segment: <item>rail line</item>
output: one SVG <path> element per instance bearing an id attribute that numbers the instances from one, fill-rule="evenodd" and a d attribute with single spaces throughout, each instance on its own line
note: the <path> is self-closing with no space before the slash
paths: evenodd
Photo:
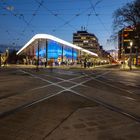
<path id="1" fill-rule="evenodd" d="M 65 79 L 57 77 L 52 76 L 47 74 L 46 76 L 47 76 L 61 80 L 62 81 L 56 82 L 52 82 L 43 78 L 42 79 L 43 81 L 48 82 L 51 84 L 45 85 L 31 89 L 24 92 L 27 92 L 31 90 L 31 91 L 34 90 L 38 90 L 39 89 L 48 87 L 54 85 L 59 84 L 65 82 L 69 82 L 74 84 L 78 84 L 77 83 L 72 81 L 72 80 L 76 80 L 77 79 L 86 77 L 87 76 L 83 74 L 85 73 L 81 73 L 84 75 L 80 75 L 80 76 L 68 79 Z M 19 93 L 11 93 L 6 95 L 0 96 L 0 100 L 7 98 L 12 96 L 19 95 Z M 33 77 L 34 75 L 28 72 L 21 70 L 16 70 L 27 74 L 31 74 L 29 75 Z M 86 85 L 81 84 L 81 86 L 87 87 L 86 86 Z M 35 78 L 41 78 L 39 76 Z M 44 75 L 45 77 L 45 74 Z"/>
<path id="2" fill-rule="evenodd" d="M 73 91 L 74 94 L 75 92 L 75 94 L 85 98 L 91 101 L 93 101 L 101 105 L 106 108 L 108 108 L 108 109 L 123 115 L 127 117 L 140 123 L 140 116 L 137 116 L 137 115 L 130 112 L 129 112 L 117 107 L 103 101 L 97 98 L 93 97 L 91 98 L 87 96 L 81 94 L 77 92 Z"/>
<path id="3" fill-rule="evenodd" d="M 72 86 L 68 88 L 62 86 L 57 83 L 54 83 L 45 79 L 39 77 L 35 75 L 25 71 L 21 71 L 24 73 L 30 74 L 32 76 L 39 79 L 50 83 L 51 84 L 41 87 L 44 88 L 50 85 L 54 85 L 59 87 L 62 88 L 62 91 L 61 91 L 57 93 L 55 93 L 51 95 L 43 97 L 41 97 L 38 99 L 24 104 L 16 107 L 10 110 L 4 112 L 0 112 L 0 118 L 7 116 L 15 112 L 20 111 L 20 110 L 28 107 L 40 102 L 52 97 L 57 95 L 65 91 L 69 91 L 74 92 L 70 89 L 72 88 L 83 85 L 85 82 L 86 84 L 86 82 L 91 80 L 90 78 L 85 81 L 85 80 Z M 69 79 L 68 81 L 71 80 L 81 78 L 81 77 L 85 77 L 85 75 L 83 75 L 81 76 Z M 98 77 L 101 75 L 103 75 L 109 72 L 105 72 L 105 73 L 95 76 Z M 61 82 L 63 82 L 62 80 Z"/>
<path id="4" fill-rule="evenodd" d="M 125 98 L 132 100 L 135 100 L 133 101 L 137 100 L 137 99 L 133 97 L 133 96 L 134 96 L 133 92 L 130 91 L 120 87 L 114 85 L 109 83 L 110 82 L 106 82 L 102 80 L 98 79 L 98 76 L 97 78 L 91 77 L 91 75 L 89 75 L 90 78 L 91 78 L 96 81 L 109 87 L 115 88 L 116 89 L 120 91 L 124 91 L 123 92 L 124 95 L 118 94 Z M 112 81 L 104 77 L 104 75 L 101 75 L 99 78 L 103 78 L 107 80 L 112 82 Z M 127 93 L 130 95 L 129 97 L 128 95 L 126 96 L 124 96 L 126 92 Z M 86 73 L 85 75 L 88 76 Z M 116 94 L 115 92 L 114 94 Z M 132 96 L 131 98 L 130 96 Z"/>
<path id="5" fill-rule="evenodd" d="M 60 86 L 64 89 L 59 92 L 53 94 L 47 95 L 49 96 L 42 97 L 38 99 L 27 103 L 23 105 L 17 107 L 8 111 L 2 112 L 0 112 L 0 118 L 2 118 L 8 116 L 9 116 L 9 115 L 22 110 L 23 109 L 30 107 L 36 104 L 49 99 L 62 93 L 66 91 L 68 91 L 72 92 L 72 93 L 82 97 L 93 102 L 95 102 L 100 105 L 106 108 L 115 112 L 123 115 L 133 120 L 135 120 L 135 121 L 140 123 L 140 117 L 135 114 L 134 114 L 123 109 L 119 108 L 116 106 L 112 105 L 97 98 L 93 97 L 92 98 L 79 93 L 71 89 L 75 87 L 76 87 L 93 79 L 93 78 L 92 76 L 91 78 L 87 79 L 89 80 L 83 81 L 68 88 L 66 88 L 62 86 Z M 95 78 L 99 77 L 108 73 L 108 71 L 106 72 L 101 74 L 96 76 L 97 77 L 94 77 Z M 41 79 L 39 78 L 40 80 L 44 80 L 41 78 Z M 57 86 L 56 82 L 55 85 Z M 53 84 L 52 82 L 51 84 Z"/>

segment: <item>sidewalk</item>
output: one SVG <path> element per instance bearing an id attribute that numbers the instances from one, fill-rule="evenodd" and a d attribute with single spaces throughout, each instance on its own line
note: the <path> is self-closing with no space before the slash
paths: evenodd
<path id="1" fill-rule="evenodd" d="M 106 64 L 104 65 L 98 65 L 94 66 L 87 68 L 89 67 L 84 68 L 83 66 L 79 65 L 67 65 L 53 66 L 53 68 L 68 69 L 91 69 L 103 67 L 107 67 L 114 66 L 114 64 Z M 14 64 L 9 64 L 6 66 L 4 67 L 18 68 L 36 68 L 36 65 L 30 65 L 16 64 L 18 65 Z M 38 68 L 50 68 L 50 66 L 45 67 L 43 64 L 42 66 L 38 66 Z"/>
<path id="2" fill-rule="evenodd" d="M 130 70 L 130 68 L 128 65 L 121 65 L 120 69 L 123 70 Z M 132 65 L 132 69 L 131 70 L 140 70 L 140 67 L 138 65 L 137 67 L 134 65 Z"/>
<path id="3" fill-rule="evenodd" d="M 100 68 L 98 69 L 103 68 L 110 68 L 114 66 L 119 66 L 118 64 L 106 64 L 102 65 L 98 65 L 94 66 L 87 68 L 89 67 L 84 68 L 83 66 L 79 65 L 67 65 L 53 66 L 53 68 L 60 69 L 76 69 L 87 70 L 96 69 Z M 35 65 L 29 65 L 17 64 L 19 65 L 13 64 L 7 64 L 9 65 L 5 66 L 6 69 L 6 67 L 15 68 L 35 68 L 36 70 L 37 66 Z M 120 68 L 122 70 L 129 70 L 129 67 L 127 65 L 123 66 L 125 65 L 120 65 Z M 50 66 L 45 67 L 43 64 L 42 66 L 38 66 L 39 70 L 41 67 L 41 69 L 44 68 L 42 69 L 50 68 Z M 132 70 L 136 70 L 139 69 L 140 71 L 140 67 L 132 66 Z"/>

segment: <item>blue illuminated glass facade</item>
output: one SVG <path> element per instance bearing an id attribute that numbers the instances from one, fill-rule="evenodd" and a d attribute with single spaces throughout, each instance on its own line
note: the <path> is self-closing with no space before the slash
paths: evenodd
<path id="1" fill-rule="evenodd" d="M 62 59 L 62 51 L 63 53 L 63 57 L 67 58 L 65 59 L 70 59 L 77 60 L 78 53 L 77 50 L 67 46 L 63 46 L 63 47 L 62 49 L 62 45 L 54 41 L 48 41 L 47 52 L 47 58 L 50 59 L 54 59 L 56 60 L 61 57 Z M 39 52 L 39 57 L 45 58 L 46 56 L 46 47 L 43 47 L 43 49 L 40 45 Z M 36 50 L 36 56 L 38 56 L 38 50 Z"/>
<path id="2" fill-rule="evenodd" d="M 50 58 L 56 59 L 61 56 L 62 56 L 62 47 L 59 43 L 52 41 L 48 41 L 48 59 L 52 59 Z"/>

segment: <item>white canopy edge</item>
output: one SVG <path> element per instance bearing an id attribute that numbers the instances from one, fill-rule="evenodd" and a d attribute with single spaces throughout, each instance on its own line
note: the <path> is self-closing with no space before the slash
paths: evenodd
<path id="1" fill-rule="evenodd" d="M 61 44 L 74 48 L 78 50 L 82 50 L 81 51 L 89 54 L 94 56 L 98 57 L 98 54 L 92 52 L 82 48 L 73 44 L 63 40 L 54 36 L 47 34 L 37 34 L 34 36 L 32 37 L 34 38 L 30 38 L 32 39 L 24 45 L 17 53 L 17 56 L 19 54 L 32 43 L 36 40 L 39 39 L 46 39 L 50 40 L 55 41 Z"/>

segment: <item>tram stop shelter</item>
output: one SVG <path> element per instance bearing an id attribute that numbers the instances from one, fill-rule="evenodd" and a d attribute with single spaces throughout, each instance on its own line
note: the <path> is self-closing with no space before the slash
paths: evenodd
<path id="1" fill-rule="evenodd" d="M 52 60 L 57 63 L 67 62 L 68 63 L 72 63 L 80 61 L 79 58 L 81 58 L 83 56 L 97 57 L 99 56 L 95 53 L 82 48 L 73 44 L 56 37 L 48 34 L 37 34 L 27 42 L 17 53 L 17 55 L 22 55 L 26 56 L 26 61 L 31 61 L 32 64 L 34 62 L 32 61 L 37 61 L 38 65 L 40 61 L 43 62 L 47 62 L 50 60 Z"/>

